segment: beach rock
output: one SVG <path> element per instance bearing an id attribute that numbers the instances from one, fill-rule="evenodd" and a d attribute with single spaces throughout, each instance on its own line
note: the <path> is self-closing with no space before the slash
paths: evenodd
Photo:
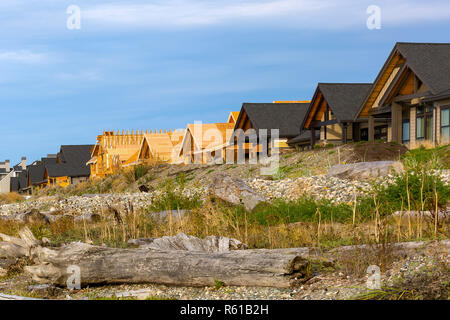
<path id="1" fill-rule="evenodd" d="M 46 224 L 50 223 L 50 222 L 47 216 L 36 209 L 33 209 L 29 212 L 25 213 L 23 219 L 25 223 L 39 223 Z"/>
<path id="2" fill-rule="evenodd" d="M 243 180 L 233 178 L 227 175 L 219 174 L 214 177 L 208 189 L 210 194 L 222 200 L 235 205 L 243 204 L 247 210 L 251 210 L 257 205 L 261 202 L 265 202 L 267 200 L 253 189 L 248 186 Z"/>
<path id="3" fill-rule="evenodd" d="M 358 180 L 365 180 L 374 179 L 379 177 L 383 177 L 389 175 L 393 171 L 400 173 L 404 171 L 402 163 L 395 161 L 375 161 L 373 162 L 362 162 L 350 164 L 336 165 L 332 166 L 328 172 L 327 176 L 337 177 L 341 179 Z"/>
<path id="4" fill-rule="evenodd" d="M 85 220 L 86 222 L 95 223 L 96 223 L 101 221 L 101 217 L 99 214 L 93 213 L 87 213 L 83 215 L 75 217 L 75 221 L 81 221 Z"/>

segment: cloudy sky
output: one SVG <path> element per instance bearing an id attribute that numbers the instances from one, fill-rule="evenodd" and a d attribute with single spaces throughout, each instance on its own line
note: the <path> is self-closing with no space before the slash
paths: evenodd
<path id="1" fill-rule="evenodd" d="M 229 111 L 238 110 L 243 102 L 270 102 L 274 100 L 303 100 L 311 98 L 317 82 L 372 82 L 396 41 L 431 42 L 449 42 L 450 4 L 447 0 L 411 1 L 399 0 L 175 0 L 0 0 L 0 102 L 1 120 L 0 133 L 0 161 L 7 159 L 17 163 L 23 154 L 30 161 L 58 151 L 60 144 L 93 144 L 102 130 L 183 128 L 192 121 L 215 122 L 225 121 Z M 366 24 L 369 15 L 366 8 L 376 4 L 381 10 L 381 29 L 369 30 Z M 68 8 L 74 4 L 81 9 L 80 29 L 67 28 Z"/>

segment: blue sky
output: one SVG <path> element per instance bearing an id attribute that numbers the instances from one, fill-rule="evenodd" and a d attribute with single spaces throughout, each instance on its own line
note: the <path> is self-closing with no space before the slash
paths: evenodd
<path id="1" fill-rule="evenodd" d="M 23 154 L 30 162 L 50 153 L 56 153 L 62 144 L 93 144 L 102 130 L 183 128 L 194 121 L 224 122 L 230 110 L 238 110 L 243 102 L 270 102 L 274 100 L 310 100 L 317 82 L 372 82 L 396 41 L 433 42 L 449 42 L 450 18 L 450 5 L 449 1 L 329 0 L 176 0 L 152 1 L 128 0 L 0 0 L 0 111 L 2 115 L 0 130 L 0 161 L 7 159 L 17 163 Z M 381 10 L 381 30 L 369 30 L 366 25 L 368 5 L 378 5 Z M 81 30 L 70 30 L 65 26 L 69 15 L 66 11 L 71 4 L 81 8 Z"/>

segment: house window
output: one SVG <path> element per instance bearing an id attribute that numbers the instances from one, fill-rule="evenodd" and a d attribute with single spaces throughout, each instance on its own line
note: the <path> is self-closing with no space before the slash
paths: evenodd
<path id="1" fill-rule="evenodd" d="M 440 133 L 442 142 L 446 143 L 450 142 L 450 107 L 446 107 L 441 109 L 441 131 Z"/>
<path id="2" fill-rule="evenodd" d="M 409 118 L 408 120 L 404 120 L 402 123 L 402 141 L 403 143 L 411 141 L 410 140 L 410 123 Z"/>
<path id="3" fill-rule="evenodd" d="M 403 110 L 402 115 L 402 142 L 405 143 L 409 142 L 410 140 L 410 111 L 408 107 L 407 109 Z"/>
<path id="4" fill-rule="evenodd" d="M 364 128 L 360 130 L 360 140 L 363 141 L 368 141 L 368 128 Z"/>
<path id="5" fill-rule="evenodd" d="M 431 107 L 428 107 L 420 106 L 416 108 L 416 139 L 423 139 L 428 140 L 432 139 L 433 125 L 433 111 Z"/>
<path id="6" fill-rule="evenodd" d="M 374 140 L 388 141 L 387 140 L 388 126 L 386 125 L 382 126 L 378 126 L 374 128 Z"/>

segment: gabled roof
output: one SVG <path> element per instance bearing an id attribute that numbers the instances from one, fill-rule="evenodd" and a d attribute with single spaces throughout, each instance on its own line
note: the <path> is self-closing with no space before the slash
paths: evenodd
<path id="1" fill-rule="evenodd" d="M 44 174 L 45 168 L 43 163 L 39 161 L 34 165 L 32 165 L 28 166 L 28 176 L 32 185 L 38 184 L 44 181 Z"/>
<path id="2" fill-rule="evenodd" d="M 151 153 L 154 158 L 157 158 L 163 161 L 170 161 L 172 157 L 173 145 L 171 138 L 169 133 L 152 133 L 148 134 L 145 134 L 141 147 L 139 151 L 139 154 L 137 158 L 140 158 L 144 145 L 147 144 Z"/>
<path id="3" fill-rule="evenodd" d="M 433 94 L 437 94 L 449 88 L 450 80 L 450 43 L 412 43 L 398 42 L 395 48 L 406 60 L 407 64 L 413 71 L 427 86 Z"/>
<path id="4" fill-rule="evenodd" d="M 239 129 L 240 121 L 244 113 L 248 116 L 253 127 L 257 132 L 262 129 L 267 129 L 270 136 L 270 129 L 279 129 L 279 138 L 285 138 L 294 137 L 300 134 L 300 126 L 306 114 L 309 104 L 310 103 L 243 103 L 242 108 L 234 130 Z"/>
<path id="5" fill-rule="evenodd" d="M 81 165 L 85 166 L 86 162 L 90 161 L 91 155 L 91 150 L 94 145 L 62 145 L 60 149 L 59 157 L 62 162 L 72 165 L 77 166 Z"/>
<path id="6" fill-rule="evenodd" d="M 194 144 L 194 152 L 205 150 L 207 147 L 209 151 L 225 145 L 230 141 L 235 124 L 231 123 L 218 123 L 206 124 L 200 123 L 202 124 L 188 124 L 184 136 L 178 155 L 182 154 L 186 139 L 190 136 L 192 136 Z M 217 141 L 219 136 L 223 141 Z"/>
<path id="7" fill-rule="evenodd" d="M 232 124 L 236 123 L 239 116 L 239 111 L 232 111 L 234 112 L 230 112 L 227 122 L 230 123 L 234 123 Z"/>
<path id="8" fill-rule="evenodd" d="M 44 166 L 52 164 L 56 164 L 57 162 L 56 156 L 55 158 L 51 158 L 45 157 L 46 158 L 41 158 L 41 161 L 40 161 Z"/>
<path id="9" fill-rule="evenodd" d="M 302 125 L 302 129 L 305 124 L 307 118 L 312 116 L 309 114 L 316 111 L 320 106 L 318 106 L 318 100 L 322 96 L 338 121 L 342 122 L 349 121 L 353 121 L 357 114 L 361 105 L 365 99 L 373 84 L 367 83 L 319 83 L 317 87 L 306 116 Z"/>
<path id="10" fill-rule="evenodd" d="M 391 73 L 396 67 L 403 64 L 413 71 L 413 72 L 425 85 L 431 92 L 432 95 L 438 95 L 442 92 L 449 89 L 450 79 L 450 43 L 417 43 L 397 42 L 375 80 L 372 88 L 363 102 L 360 107 L 355 118 L 367 115 L 368 110 L 382 90 L 383 86 L 388 80 Z"/>

